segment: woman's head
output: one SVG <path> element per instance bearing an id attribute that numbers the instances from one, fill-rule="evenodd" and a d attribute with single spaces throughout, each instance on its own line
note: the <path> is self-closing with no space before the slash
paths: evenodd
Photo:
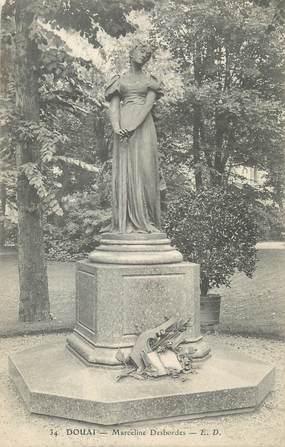
<path id="1" fill-rule="evenodd" d="M 144 65 L 150 58 L 152 54 L 152 52 L 151 47 L 147 44 L 140 41 L 136 41 L 134 45 L 132 47 L 130 51 L 130 59 L 139 65 Z"/>

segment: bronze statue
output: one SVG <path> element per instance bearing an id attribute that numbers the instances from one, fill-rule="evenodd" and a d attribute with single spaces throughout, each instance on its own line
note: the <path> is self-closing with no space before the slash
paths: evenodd
<path id="1" fill-rule="evenodd" d="M 142 67 L 151 58 L 151 48 L 147 45 L 137 42 L 130 52 L 130 70 L 127 74 L 114 76 L 106 90 L 106 100 L 110 102 L 110 116 L 114 134 L 113 161 L 112 188 L 112 233 L 152 233 L 160 231 L 160 202 L 158 157 L 156 132 L 151 112 L 155 102 L 162 94 L 161 83 L 153 76 L 143 72 Z"/>

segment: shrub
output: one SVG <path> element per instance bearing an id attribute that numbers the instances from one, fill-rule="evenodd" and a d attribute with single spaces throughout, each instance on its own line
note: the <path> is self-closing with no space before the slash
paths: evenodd
<path id="1" fill-rule="evenodd" d="M 232 185 L 214 187 L 197 191 L 188 189 L 180 191 L 178 196 L 168 204 L 168 209 L 165 220 L 165 229 L 173 244 L 181 251 L 185 260 L 200 264 L 201 277 L 201 294 L 205 296 L 210 288 L 230 285 L 232 275 L 237 271 L 244 272 L 248 277 L 252 277 L 256 263 L 256 257 L 257 227 L 254 204 L 248 194 L 246 189 L 240 189 Z"/>
<path id="2" fill-rule="evenodd" d="M 73 261 L 84 258 L 98 245 L 100 237 L 100 231 L 110 223 L 110 218 L 111 212 L 109 203 L 105 199 L 102 201 L 103 192 L 93 191 L 80 193 L 78 192 L 65 197 L 63 206 L 64 210 L 63 217 L 45 223 L 44 228 L 44 234 L 46 253 L 48 260 L 65 261 Z"/>
<path id="3" fill-rule="evenodd" d="M 4 226 L 4 231 L 5 237 L 4 235 L 5 245 L 7 247 L 15 247 L 17 244 L 17 234 L 18 232 L 17 223 L 13 221 L 13 220 L 6 216 L 5 215 Z"/>

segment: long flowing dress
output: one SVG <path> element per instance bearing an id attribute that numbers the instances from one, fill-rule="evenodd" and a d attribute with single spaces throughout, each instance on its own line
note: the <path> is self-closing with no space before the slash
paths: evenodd
<path id="1" fill-rule="evenodd" d="M 159 232 L 160 224 L 160 201 L 158 156 L 156 131 L 151 111 L 142 123 L 127 140 L 122 142 L 115 133 L 114 138 L 112 174 L 112 232 L 125 233 L 140 232 L 144 233 Z M 154 76 L 147 76 L 136 79 L 125 78 L 118 76 L 113 77 L 106 90 L 106 100 L 110 101 L 114 94 L 120 96 L 120 129 L 132 128 L 132 124 L 144 105 L 148 89 L 155 91 L 158 99 L 162 94 L 161 84 Z"/>

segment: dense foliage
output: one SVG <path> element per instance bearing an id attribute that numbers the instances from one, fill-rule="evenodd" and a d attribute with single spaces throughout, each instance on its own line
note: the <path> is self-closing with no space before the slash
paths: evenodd
<path id="1" fill-rule="evenodd" d="M 273 25 L 276 14 L 276 5 L 269 1 L 267 7 L 257 5 L 247 0 L 224 0 L 218 1 L 204 0 L 178 1 L 163 2 L 163 7 L 156 7 L 154 23 L 162 37 L 162 41 L 170 50 L 178 64 L 183 78 L 184 94 L 173 119 L 176 127 L 180 129 L 186 126 L 193 139 L 193 143 L 190 148 L 194 161 L 197 188 L 206 183 L 217 184 L 232 175 L 235 166 L 251 166 L 265 171 L 272 185 L 277 189 L 279 184 L 285 181 L 281 179 L 284 166 L 284 57 L 284 36 L 280 27 Z"/>
<path id="2" fill-rule="evenodd" d="M 84 258 L 98 245 L 100 237 L 100 232 L 111 223 L 110 214 L 111 201 L 110 178 L 110 164 L 106 163 L 96 178 L 96 183 L 90 186 L 89 189 L 85 186 L 85 191 L 66 194 L 62 200 L 63 217 L 59 219 L 46 219 L 44 226 L 45 242 L 48 259 L 62 261 L 72 261 Z"/>
<path id="3" fill-rule="evenodd" d="M 181 190 L 175 199 L 169 203 L 165 224 L 165 230 L 172 241 L 184 256 L 185 260 L 200 264 L 201 294 L 205 296 L 210 288 L 224 285 L 229 287 L 232 276 L 237 269 L 251 278 L 255 268 L 256 258 L 257 226 L 256 215 L 253 203 L 250 203 L 250 196 L 246 189 L 238 189 L 235 185 L 225 187 L 217 186 L 197 191 L 189 189 Z"/>

